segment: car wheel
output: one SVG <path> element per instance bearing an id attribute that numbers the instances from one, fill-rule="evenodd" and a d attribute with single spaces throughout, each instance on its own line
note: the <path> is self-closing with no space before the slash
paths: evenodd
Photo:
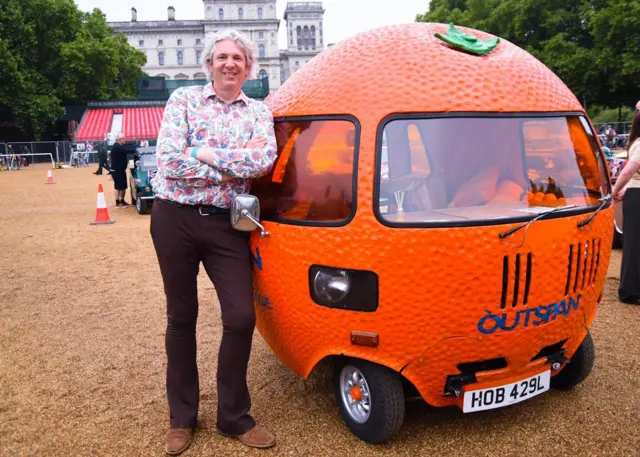
<path id="1" fill-rule="evenodd" d="M 617 225 L 614 220 L 614 229 L 613 244 L 613 248 L 616 249 L 621 249 L 623 245 L 623 233 L 621 229 L 618 229 L 618 225 Z"/>
<path id="2" fill-rule="evenodd" d="M 559 373 L 551 378 L 551 387 L 560 390 L 568 390 L 579 384 L 587 378 L 591 372 L 594 364 L 595 356 L 595 347 L 591 336 L 588 331 L 586 336 L 576 352 L 570 360 Z"/>
<path id="3" fill-rule="evenodd" d="M 368 443 L 381 443 L 389 440 L 399 431 L 404 421 L 405 409 L 405 399 L 400 375 L 390 369 L 367 361 L 355 359 L 340 359 L 334 366 L 334 391 L 341 418 L 358 438 Z"/>
<path id="4" fill-rule="evenodd" d="M 139 215 L 140 214 L 145 214 L 146 212 L 146 203 L 139 197 L 141 196 L 136 196 L 135 205 L 136 203 L 136 209 Z"/>

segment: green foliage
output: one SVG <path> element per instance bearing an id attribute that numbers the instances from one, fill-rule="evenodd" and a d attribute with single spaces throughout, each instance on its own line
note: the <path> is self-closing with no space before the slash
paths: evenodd
<path id="1" fill-rule="evenodd" d="M 136 78 L 144 75 L 140 68 L 147 61 L 144 53 L 128 45 L 126 38 L 122 34 L 116 33 L 106 24 L 105 16 L 97 9 L 90 13 L 80 12 L 73 0 L 2 0 L 0 11 L 0 105 L 0 111 L 8 114 L 10 118 L 23 133 L 39 138 L 44 129 L 64 113 L 63 102 L 83 102 L 91 100 L 136 97 Z"/>
<path id="2" fill-rule="evenodd" d="M 534 55 L 559 76 L 582 102 L 588 106 L 596 104 L 612 107 L 633 106 L 640 98 L 640 2 L 636 0 L 431 0 L 428 13 L 417 15 L 416 20 L 420 22 L 454 23 L 458 25 L 485 31 L 516 44 Z"/>
<path id="3" fill-rule="evenodd" d="M 622 122 L 631 122 L 633 119 L 634 112 L 631 108 L 627 107 L 622 107 L 620 119 L 619 118 L 619 108 L 611 108 L 589 111 L 589 117 L 593 123 L 615 123 L 619 121 Z"/>

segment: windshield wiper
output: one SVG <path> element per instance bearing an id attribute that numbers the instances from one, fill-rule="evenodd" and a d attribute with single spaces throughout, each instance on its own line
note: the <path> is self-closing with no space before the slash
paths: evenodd
<path id="1" fill-rule="evenodd" d="M 522 229 L 526 227 L 532 223 L 545 217 L 558 211 L 563 210 L 569 209 L 577 207 L 577 205 L 567 205 L 565 206 L 557 207 L 539 214 L 534 218 L 520 225 L 510 229 L 504 232 L 499 233 L 499 238 L 503 239 Z"/>
<path id="2" fill-rule="evenodd" d="M 581 228 L 585 226 L 591 222 L 595 217 L 606 205 L 612 198 L 611 194 L 608 195 L 602 198 L 602 202 L 601 203 L 595 211 L 588 217 L 582 221 L 578 222 L 577 225 L 578 228 Z"/>

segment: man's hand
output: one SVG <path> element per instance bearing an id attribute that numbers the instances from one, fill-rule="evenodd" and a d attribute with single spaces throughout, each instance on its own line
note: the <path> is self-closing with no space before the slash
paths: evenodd
<path id="1" fill-rule="evenodd" d="M 265 147 L 267 144 L 267 139 L 265 138 L 253 138 L 247 142 L 245 146 L 245 148 L 252 149 L 257 149 Z"/>
<path id="2" fill-rule="evenodd" d="M 622 201 L 624 197 L 625 191 L 625 189 L 623 189 L 618 192 L 613 194 L 613 197 L 614 201 Z"/>

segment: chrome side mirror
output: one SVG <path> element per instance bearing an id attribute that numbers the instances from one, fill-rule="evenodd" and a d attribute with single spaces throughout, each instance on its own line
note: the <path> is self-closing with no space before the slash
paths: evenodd
<path id="1" fill-rule="evenodd" d="M 258 226 L 261 230 L 261 237 L 265 237 L 269 235 L 264 226 L 260 224 L 259 220 L 260 216 L 260 211 L 259 200 L 254 196 L 245 194 L 235 196 L 232 202 L 230 214 L 231 224 L 234 229 L 241 231 L 254 231 Z"/>

